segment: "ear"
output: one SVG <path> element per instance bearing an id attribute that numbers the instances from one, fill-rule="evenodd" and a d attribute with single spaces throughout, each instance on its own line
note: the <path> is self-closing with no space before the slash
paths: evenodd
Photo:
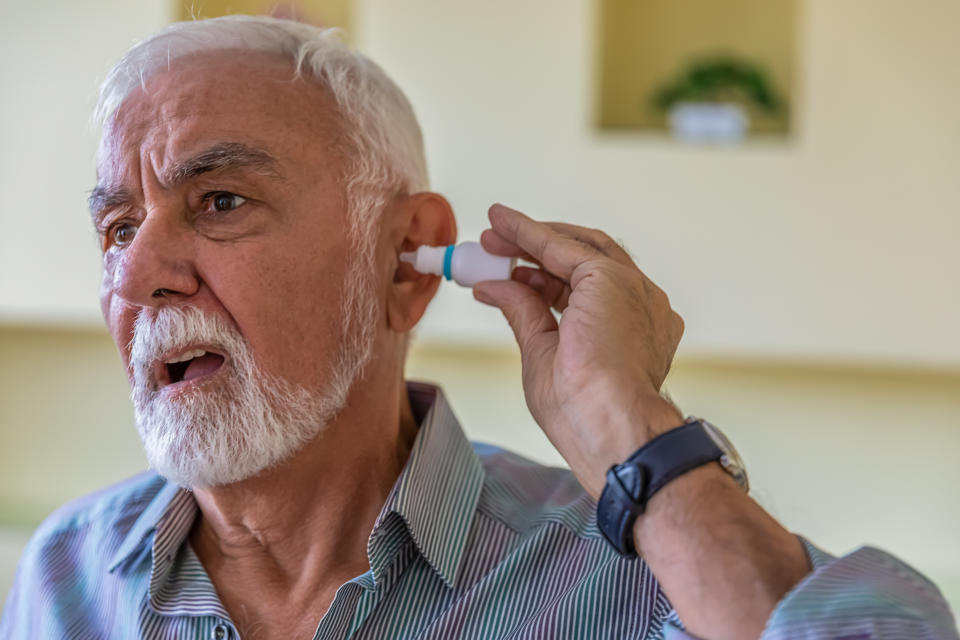
<path id="1" fill-rule="evenodd" d="M 445 198 L 433 192 L 424 192 L 408 196 L 395 206 L 389 219 L 390 246 L 393 251 L 392 260 L 395 269 L 387 298 L 387 317 L 389 326 L 394 332 L 407 333 L 419 321 L 437 290 L 441 280 L 441 276 L 418 273 L 410 264 L 399 261 L 399 253 L 407 251 L 413 251 L 422 246 L 446 246 L 456 242 L 456 224 L 452 208 Z"/>

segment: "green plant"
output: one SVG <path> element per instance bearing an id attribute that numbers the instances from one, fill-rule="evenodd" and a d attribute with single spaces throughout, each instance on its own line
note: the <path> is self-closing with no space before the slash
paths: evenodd
<path id="1" fill-rule="evenodd" d="M 780 109 L 780 100 L 775 94 L 762 70 L 748 62 L 727 57 L 719 57 L 694 62 L 677 80 L 663 87 L 655 93 L 653 102 L 660 109 L 667 110 L 678 102 L 735 102 L 752 104 L 761 109 L 773 113 Z"/>

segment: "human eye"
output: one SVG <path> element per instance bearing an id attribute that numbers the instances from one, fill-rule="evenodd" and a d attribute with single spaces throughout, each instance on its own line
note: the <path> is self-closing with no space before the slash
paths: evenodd
<path id="1" fill-rule="evenodd" d="M 217 192 L 210 192 L 204 196 L 204 201 L 207 210 L 218 213 L 233 211 L 247 202 L 246 198 L 233 193 L 222 191 Z"/>
<path id="2" fill-rule="evenodd" d="M 119 222 L 110 226 L 105 233 L 105 249 L 111 245 L 122 247 L 129 245 L 133 240 L 137 232 L 137 226 L 129 222 Z"/>

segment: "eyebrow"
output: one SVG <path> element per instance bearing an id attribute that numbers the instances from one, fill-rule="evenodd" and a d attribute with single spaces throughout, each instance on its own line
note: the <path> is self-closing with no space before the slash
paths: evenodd
<path id="1" fill-rule="evenodd" d="M 220 143 L 172 166 L 165 171 L 162 177 L 165 184 L 172 186 L 176 186 L 207 172 L 228 168 L 252 168 L 262 173 L 276 177 L 280 177 L 278 165 L 275 159 L 265 151 L 242 143 Z"/>
<path id="2" fill-rule="evenodd" d="M 266 151 L 243 143 L 226 142 L 217 144 L 193 156 L 175 163 L 164 171 L 161 177 L 162 183 L 170 187 L 177 186 L 208 172 L 225 169 L 251 168 L 265 175 L 277 178 L 282 177 L 277 161 Z M 133 198 L 130 189 L 117 185 L 98 185 L 91 192 L 88 198 L 88 205 L 92 219 L 97 223 L 103 212 L 110 208 L 130 202 Z"/>
<path id="3" fill-rule="evenodd" d="M 88 207 L 92 218 L 95 224 L 99 223 L 103 213 L 109 209 L 123 204 L 129 202 L 133 199 L 131 192 L 124 187 L 120 187 L 97 185 L 91 192 L 88 198 Z"/>

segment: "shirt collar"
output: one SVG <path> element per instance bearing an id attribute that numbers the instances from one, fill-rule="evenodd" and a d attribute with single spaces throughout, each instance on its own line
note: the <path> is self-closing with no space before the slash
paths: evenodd
<path id="1" fill-rule="evenodd" d="M 483 485 L 484 471 L 481 463 L 463 432 L 443 393 L 438 387 L 422 383 L 409 382 L 407 386 L 414 412 L 425 411 L 412 451 L 379 516 L 368 543 L 368 556 L 375 583 L 379 582 L 398 547 L 397 540 L 398 532 L 390 516 L 395 513 L 402 519 L 411 538 L 422 556 L 439 575 L 448 587 L 454 586 L 466 545 L 467 539 Z"/>
<path id="2" fill-rule="evenodd" d="M 408 394 L 416 416 L 422 415 L 419 431 L 406 464 L 390 493 L 375 524 L 368 542 L 368 556 L 375 585 L 380 582 L 401 543 L 402 532 L 392 514 L 399 516 L 418 551 L 450 588 L 455 584 L 484 479 L 484 470 L 439 387 L 423 383 L 407 382 Z M 170 558 L 185 541 L 198 508 L 192 493 L 169 482 L 164 485 L 135 522 L 111 561 L 108 571 L 113 572 L 129 558 L 146 547 L 151 532 L 157 532 L 152 541 L 151 593 L 162 584 L 170 570 Z"/>
<path id="3" fill-rule="evenodd" d="M 184 490 L 173 483 L 165 482 L 157 493 L 131 527 L 120 546 L 112 558 L 108 570 L 112 573 L 129 558 L 142 550 L 148 543 L 148 535 L 156 530 L 172 502 Z"/>

